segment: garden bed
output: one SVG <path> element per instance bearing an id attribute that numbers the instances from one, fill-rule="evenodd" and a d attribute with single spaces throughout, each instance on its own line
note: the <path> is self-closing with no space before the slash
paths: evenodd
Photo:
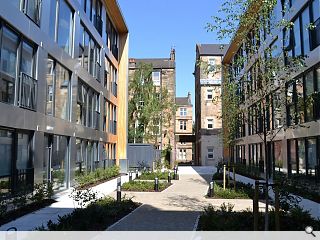
<path id="1" fill-rule="evenodd" d="M 33 212 L 48 206 L 49 206 L 57 201 L 54 200 L 52 199 L 45 199 L 40 202 L 33 202 L 21 207 L 17 209 L 10 210 L 2 215 L 0 219 L 0 226 L 7 223 L 15 220 L 25 215 Z"/>
<path id="2" fill-rule="evenodd" d="M 132 181 L 130 182 L 124 183 L 121 188 L 123 192 L 124 191 L 143 192 L 155 192 L 154 185 L 154 181 Z M 170 186 L 172 184 L 170 184 L 166 182 L 160 182 L 159 180 L 159 192 L 163 191 L 164 190 Z"/>
<path id="3" fill-rule="evenodd" d="M 81 174 L 76 177 L 76 181 L 78 185 L 76 188 L 78 190 L 83 190 L 91 188 L 98 185 L 116 178 L 120 176 L 119 170 L 120 172 L 120 170 L 118 166 L 114 166 L 109 168 L 103 169 L 97 169 L 94 171 L 89 173 Z"/>
<path id="4" fill-rule="evenodd" d="M 214 188 L 214 194 L 213 198 L 218 199 L 253 199 L 254 197 L 254 189 L 252 184 L 245 184 L 241 182 L 236 181 L 236 190 L 234 190 L 234 182 L 230 176 L 230 182 L 228 185 L 228 178 L 226 175 L 226 190 L 223 190 L 223 174 L 221 173 L 215 173 L 212 178 L 213 181 L 215 181 Z M 265 199 L 265 195 L 261 192 L 259 190 L 259 199 Z"/>
<path id="5" fill-rule="evenodd" d="M 155 172 L 142 172 L 142 174 L 137 178 L 140 180 L 155 180 L 153 179 L 158 178 L 160 180 L 167 180 L 168 178 L 168 172 L 161 172 L 157 171 Z M 173 173 L 171 173 L 171 178 L 173 178 Z"/>
<path id="6" fill-rule="evenodd" d="M 246 210 L 247 211 L 235 212 L 233 210 L 233 205 L 227 204 L 229 205 L 224 204 L 219 207 L 221 208 L 216 208 L 212 206 L 207 207 L 200 217 L 198 226 L 197 230 L 200 231 L 253 231 L 253 212 Z M 320 230 L 320 220 L 313 219 L 308 212 L 304 211 L 300 209 L 293 209 L 289 212 L 281 211 L 280 214 L 280 231 L 304 231 L 306 226 L 312 226 L 315 232 Z M 269 211 L 270 221 L 270 225 L 269 230 L 274 232 L 275 228 L 275 215 L 274 211 Z M 264 214 L 259 213 L 258 223 L 258 230 L 260 231 L 264 230 Z"/>
<path id="7" fill-rule="evenodd" d="M 42 226 L 36 229 L 37 230 L 62 231 L 103 231 L 116 222 L 134 210 L 142 204 L 134 202 L 130 199 L 124 199 L 120 202 L 118 202 L 112 198 L 104 198 L 90 204 L 85 208 L 80 208 L 76 209 L 71 213 L 64 216 L 60 216 L 57 223 L 54 223 L 51 221 L 48 222 L 46 227 Z"/>

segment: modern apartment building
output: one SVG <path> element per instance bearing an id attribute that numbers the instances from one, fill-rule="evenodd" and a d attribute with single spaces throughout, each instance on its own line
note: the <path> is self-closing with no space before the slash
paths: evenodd
<path id="1" fill-rule="evenodd" d="M 76 173 L 87 171 L 92 171 L 97 168 L 119 163 L 126 159 L 127 127 L 127 83 L 128 61 L 128 30 L 117 2 L 113 0 L 14 0 L 10 1 L 1 1 L 0 14 L 0 175 L 0 194 L 9 196 L 17 192 L 21 186 L 51 181 L 55 191 L 65 189 L 73 185 Z"/>
<path id="2" fill-rule="evenodd" d="M 195 165 L 213 166 L 220 160 L 222 159 L 222 150 L 223 152 L 221 129 L 222 129 L 221 112 L 221 85 L 222 77 L 221 68 L 223 56 L 228 48 L 227 45 L 219 44 L 196 44 L 196 61 L 194 74 L 195 78 Z"/>
<path id="3" fill-rule="evenodd" d="M 193 160 L 193 106 L 191 100 L 191 95 L 189 92 L 187 97 L 176 97 L 176 105 L 177 109 L 176 114 L 175 134 L 176 140 L 176 161 L 179 163 L 191 163 Z"/>
<path id="4" fill-rule="evenodd" d="M 267 48 L 272 49 L 271 58 L 282 59 L 285 65 L 290 61 L 290 57 L 306 56 L 305 61 L 305 67 L 296 72 L 292 72 L 290 78 L 285 84 L 285 90 L 277 94 L 276 90 L 270 92 L 269 102 L 271 98 L 270 108 L 266 114 L 268 120 L 265 131 L 279 130 L 272 142 L 268 141 L 267 146 L 268 158 L 266 159 L 264 143 L 258 135 L 263 129 L 254 126 L 261 126 L 261 117 L 263 113 L 254 114 L 257 105 L 261 99 L 252 100 L 257 84 L 260 80 L 258 74 L 254 74 L 255 71 L 261 71 L 261 69 L 255 70 L 256 58 L 245 61 L 241 69 L 235 69 L 234 64 L 238 56 L 252 56 L 246 52 L 245 42 L 236 43 L 232 41 L 222 63 L 227 66 L 235 79 L 240 79 L 240 85 L 241 101 L 239 106 L 246 106 L 249 110 L 246 117 L 249 121 L 239 120 L 239 129 L 235 142 L 235 146 L 226 153 L 225 158 L 237 162 L 253 166 L 259 166 L 262 174 L 268 167 L 270 175 L 278 171 L 290 175 L 299 173 L 307 176 L 319 178 L 320 152 L 320 104 L 319 100 L 320 84 L 320 0 L 290 0 L 282 1 L 278 0 L 273 12 L 278 20 L 282 18 L 290 20 L 294 25 L 290 28 L 271 28 L 272 35 L 267 33 L 259 37 L 264 40 L 264 45 L 253 39 L 252 43 L 257 44 L 260 53 L 265 52 Z M 282 120 L 277 117 L 279 100 L 285 99 L 285 107 L 281 109 L 285 116 Z"/>
<path id="5" fill-rule="evenodd" d="M 176 96 L 176 74 L 175 53 L 175 49 L 171 49 L 170 58 L 146 58 L 142 59 L 132 58 L 129 59 L 129 80 L 133 79 L 134 73 L 138 67 L 140 63 L 152 64 L 153 70 L 152 75 L 152 79 L 154 86 L 158 89 L 163 88 L 167 88 L 168 92 L 173 104 L 174 104 Z M 169 123 L 162 122 L 160 119 L 159 127 L 159 131 L 158 141 L 155 145 L 156 149 L 164 150 L 169 147 L 172 149 L 171 152 L 170 162 L 173 163 L 175 159 L 175 136 L 174 138 L 175 130 L 175 116 L 173 116 Z M 149 142 L 154 143 L 155 142 Z"/>

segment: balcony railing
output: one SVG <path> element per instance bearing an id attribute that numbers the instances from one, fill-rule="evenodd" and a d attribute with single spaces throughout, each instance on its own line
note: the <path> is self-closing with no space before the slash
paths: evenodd
<path id="1" fill-rule="evenodd" d="M 20 76 L 19 91 L 19 97 L 18 102 L 20 107 L 26 108 L 32 110 L 36 110 L 37 90 L 37 80 L 26 74 L 22 72 L 21 72 Z"/>

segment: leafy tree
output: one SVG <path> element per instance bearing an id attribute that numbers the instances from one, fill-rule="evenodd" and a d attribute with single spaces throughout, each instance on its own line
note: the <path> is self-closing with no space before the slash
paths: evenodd
<path id="1" fill-rule="evenodd" d="M 164 86 L 155 86 L 152 79 L 152 74 L 153 68 L 152 64 L 140 63 L 134 73 L 130 78 L 129 89 L 129 96 L 128 113 L 129 117 L 128 124 L 128 128 L 129 142 L 134 143 L 150 143 L 157 144 L 161 135 L 162 128 L 168 127 L 174 116 L 176 109 L 175 102 L 170 95 L 167 88 Z"/>
<path id="2" fill-rule="evenodd" d="M 271 174 L 271 163 L 267 161 L 269 157 L 268 144 L 272 142 L 280 132 L 283 133 L 289 128 L 301 126 L 301 111 L 295 111 L 288 119 L 286 114 L 287 102 L 290 95 L 288 91 L 288 85 L 296 74 L 303 69 L 305 56 L 298 56 L 294 57 L 290 54 L 292 47 L 290 32 L 294 26 L 293 22 L 285 19 L 285 14 L 289 12 L 289 7 L 285 5 L 279 6 L 282 1 L 272 0 L 224 0 L 218 16 L 213 16 L 213 23 L 208 23 L 207 30 L 216 32 L 219 40 L 231 39 L 236 44 L 236 48 L 232 65 L 223 66 L 224 77 L 222 95 L 223 138 L 225 146 L 231 147 L 240 141 L 243 136 L 245 123 L 249 126 L 251 135 L 258 135 L 263 143 L 266 166 L 265 178 L 268 185 Z M 268 213 L 268 197 L 266 196 L 265 230 L 269 226 Z M 253 66 L 243 75 L 243 69 L 249 65 Z M 279 31 L 284 33 L 284 40 L 277 36 Z M 278 7 L 282 8 L 282 12 L 277 12 Z M 312 25 L 303 27 L 311 29 Z M 301 85 L 298 79 L 295 84 Z"/>

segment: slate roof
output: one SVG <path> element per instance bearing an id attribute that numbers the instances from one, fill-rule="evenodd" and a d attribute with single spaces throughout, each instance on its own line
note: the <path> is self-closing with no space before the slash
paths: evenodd
<path id="1" fill-rule="evenodd" d="M 227 44 L 197 44 L 197 48 L 199 53 L 199 55 L 206 56 L 219 55 L 224 56 L 227 51 L 229 47 L 229 45 Z"/>
<path id="2" fill-rule="evenodd" d="M 189 103 L 188 98 L 189 97 L 177 97 L 176 100 L 176 105 L 181 106 L 185 105 L 189 105 L 191 106 L 193 105 Z"/>

